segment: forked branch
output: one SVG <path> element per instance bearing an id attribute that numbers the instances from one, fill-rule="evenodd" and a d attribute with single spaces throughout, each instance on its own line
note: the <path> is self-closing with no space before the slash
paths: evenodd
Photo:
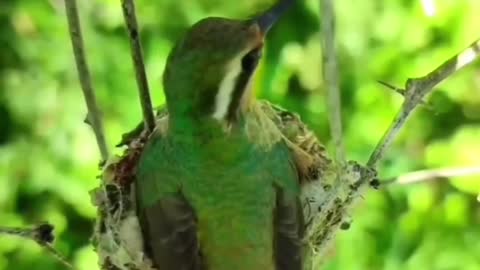
<path id="1" fill-rule="evenodd" d="M 84 50 L 83 40 L 77 7 L 76 0 L 65 0 L 65 5 L 68 21 L 69 30 L 79 79 L 88 111 L 87 119 L 94 132 L 101 156 L 104 161 L 108 159 L 108 149 L 104 133 L 103 125 L 101 119 L 101 114 L 98 108 L 91 80 L 91 76 L 89 70 Z"/>
<path id="2" fill-rule="evenodd" d="M 449 59 L 425 76 L 416 78 L 409 78 L 406 82 L 405 89 L 400 92 L 404 93 L 405 98 L 402 107 L 395 117 L 392 123 L 383 136 L 375 148 L 369 159 L 367 166 L 374 168 L 383 157 L 384 154 L 389 147 L 412 112 L 418 105 L 422 103 L 422 99 L 439 83 L 457 71 L 478 59 L 480 55 L 480 39 L 478 39 L 463 51 Z"/>
<path id="3" fill-rule="evenodd" d="M 152 131 L 155 124 L 154 117 L 147 78 L 145 68 L 142 49 L 140 39 L 140 32 L 138 29 L 138 25 L 136 16 L 135 7 L 133 0 L 122 0 L 122 9 L 129 37 L 131 50 L 131 54 L 134 66 L 140 101 L 142 108 L 145 128 L 150 131 Z"/>

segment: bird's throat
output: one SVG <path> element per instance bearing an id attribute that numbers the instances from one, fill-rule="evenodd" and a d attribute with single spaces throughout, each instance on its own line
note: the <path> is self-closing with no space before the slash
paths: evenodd
<path id="1" fill-rule="evenodd" d="M 215 119 L 229 123 L 233 123 L 238 122 L 242 115 L 244 113 L 248 110 L 253 97 L 252 84 L 258 62 L 258 58 L 254 58 L 246 59 L 252 61 L 245 62 L 245 52 L 242 52 L 230 62 L 226 67 L 226 71 L 218 87 L 218 90 L 215 97 L 215 101 L 212 115 Z"/>

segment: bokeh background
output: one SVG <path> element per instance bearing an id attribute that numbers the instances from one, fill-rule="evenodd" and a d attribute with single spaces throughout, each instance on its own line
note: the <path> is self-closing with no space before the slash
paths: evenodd
<path id="1" fill-rule="evenodd" d="M 0 226 L 23 226 L 47 220 L 55 225 L 57 236 L 56 246 L 80 270 L 96 270 L 96 256 L 88 242 L 96 213 L 87 192 L 97 185 L 99 155 L 92 131 L 83 123 L 86 111 L 75 70 L 62 0 L 9 0 L 0 2 Z M 401 104 L 402 97 L 378 84 L 378 78 L 399 86 L 408 78 L 425 74 L 480 36 L 480 0 L 337 0 L 336 4 L 344 125 L 349 158 L 364 162 Z M 381 190 L 369 192 L 355 210 L 351 229 L 340 233 L 322 268 L 347 270 L 402 269 L 469 270 L 480 269 L 480 206 L 476 199 L 480 189 L 480 176 L 443 179 L 408 185 L 389 184 Z M 379 169 L 381 178 L 388 179 L 412 171 L 430 168 L 480 166 L 480 67 L 478 63 L 443 82 L 429 99 L 433 110 L 419 109 L 403 131 Z M 257 94 L 300 114 L 325 144 L 330 142 L 326 117 L 325 94 L 321 78 L 321 59 L 318 0 L 302 0 L 271 32 L 257 82 Z M 109 146 L 113 146 L 123 134 L 140 122 L 141 114 L 119 0 L 80 0 L 79 4 L 87 51 L 97 95 L 103 114 Z M 246 18 L 269 4 L 272 0 L 238 1 L 206 0 L 137 0 L 137 6 L 148 73 L 155 105 L 163 104 L 161 77 L 167 54 L 173 43 L 187 27 L 199 19 L 211 15 Z M 0 269 L 64 269 L 33 242 L 0 235 Z"/>

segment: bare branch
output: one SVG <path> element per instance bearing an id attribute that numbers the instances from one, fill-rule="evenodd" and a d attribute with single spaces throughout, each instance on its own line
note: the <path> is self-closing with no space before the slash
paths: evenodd
<path id="1" fill-rule="evenodd" d="M 404 92 L 405 99 L 401 109 L 395 117 L 392 123 L 383 136 L 377 145 L 370 157 L 367 166 L 371 167 L 375 167 L 393 141 L 413 110 L 421 103 L 425 95 L 432 91 L 433 88 L 439 83 L 455 72 L 475 61 L 480 56 L 480 39 L 478 39 L 467 48 L 460 53 L 454 56 L 426 75 L 418 78 L 409 78 L 406 83 Z"/>
<path id="2" fill-rule="evenodd" d="M 345 165 L 345 151 L 343 141 L 340 92 L 338 78 L 338 68 L 336 56 L 335 41 L 335 13 L 333 4 L 331 0 L 321 0 L 321 20 L 322 49 L 323 75 L 327 90 L 327 101 L 331 134 L 335 147 L 335 153 L 337 164 Z"/>
<path id="3" fill-rule="evenodd" d="M 83 40 L 77 7 L 76 0 L 65 0 L 65 6 L 67 14 L 70 35 L 78 74 L 85 101 L 88 109 L 88 113 L 89 123 L 93 129 L 100 152 L 103 160 L 107 160 L 109 154 L 107 144 L 105 138 L 103 126 L 100 115 L 101 114 L 98 108 L 91 80 L 91 78 L 84 50 Z"/>
<path id="4" fill-rule="evenodd" d="M 438 169 L 424 170 L 412 172 L 390 179 L 387 183 L 404 185 L 443 178 L 462 177 L 476 175 L 480 175 L 480 167 L 466 167 L 464 168 L 446 168 Z"/>
<path id="5" fill-rule="evenodd" d="M 135 70 L 136 78 L 143 115 L 145 126 L 147 130 L 152 131 L 154 127 L 155 123 L 151 100 L 149 90 L 148 81 L 146 75 L 142 49 L 140 41 L 140 33 L 138 29 L 138 25 L 135 10 L 135 6 L 133 0 L 122 0 L 122 8 L 127 29 L 130 41 L 132 58 Z"/>
<path id="6" fill-rule="evenodd" d="M 0 227 L 0 235 L 2 234 L 15 236 L 35 241 L 39 245 L 50 253 L 54 258 L 60 262 L 69 269 L 73 269 L 73 267 L 52 245 L 54 238 L 53 232 L 54 228 L 52 224 L 44 223 L 39 225 L 32 228 L 18 228 Z"/>

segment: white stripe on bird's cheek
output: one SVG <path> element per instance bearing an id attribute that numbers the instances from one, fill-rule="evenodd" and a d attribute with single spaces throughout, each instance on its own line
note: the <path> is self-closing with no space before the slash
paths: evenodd
<path id="1" fill-rule="evenodd" d="M 232 96 L 236 83 L 237 79 L 240 74 L 242 70 L 241 65 L 241 59 L 243 53 L 238 56 L 234 58 L 231 62 L 227 64 L 225 76 L 220 83 L 219 88 L 217 94 L 215 98 L 215 107 L 214 111 L 212 115 L 214 119 L 220 120 L 224 120 L 227 114 L 229 106 L 231 102 Z"/>

